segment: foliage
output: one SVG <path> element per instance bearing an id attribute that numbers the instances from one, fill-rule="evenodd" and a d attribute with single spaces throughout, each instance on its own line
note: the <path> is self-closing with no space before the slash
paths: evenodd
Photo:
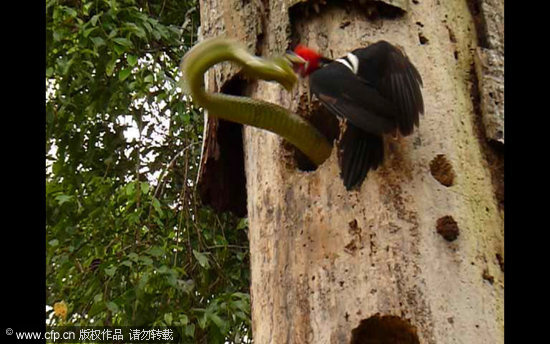
<path id="1" fill-rule="evenodd" d="M 47 153 L 46 218 L 47 242 L 47 301 L 50 306 L 66 303 L 66 318 L 56 317 L 50 309 L 49 322 L 56 324 L 91 325 L 178 326 L 186 340 L 193 343 L 241 342 L 250 335 L 249 263 L 246 221 L 227 214 L 217 214 L 202 206 L 197 198 L 194 185 L 198 167 L 202 129 L 202 113 L 183 98 L 177 86 L 179 62 L 185 51 L 193 45 L 198 24 L 198 6 L 195 0 L 170 0 L 156 1 L 134 0 L 46 0 L 47 29 L 46 110 Z"/>

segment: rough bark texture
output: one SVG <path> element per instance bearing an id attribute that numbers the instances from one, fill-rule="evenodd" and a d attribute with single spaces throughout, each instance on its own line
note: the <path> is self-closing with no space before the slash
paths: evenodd
<path id="1" fill-rule="evenodd" d="M 476 70 L 480 93 L 480 106 L 486 135 L 488 139 L 502 143 L 504 143 L 504 17 L 504 2 L 501 0 L 479 0 L 475 1 L 470 1 L 470 8 L 473 15 L 477 27 L 478 37 L 478 45 L 476 53 Z"/>
<path id="2" fill-rule="evenodd" d="M 426 112 L 417 131 L 410 137 L 386 140 L 386 158 L 382 168 L 370 173 L 360 190 L 347 192 L 340 179 L 336 153 L 315 171 L 306 172 L 298 170 L 294 152 L 274 134 L 248 127 L 244 129 L 244 152 L 251 251 L 253 336 L 255 343 L 371 343 L 364 338 L 406 343 L 503 343 L 504 291 L 503 214 L 495 193 L 493 166 L 487 162 L 487 147 L 478 115 L 480 94 L 475 64 L 478 41 L 474 17 L 466 0 L 413 0 L 407 12 L 395 12 L 386 8 L 364 6 L 345 1 L 314 6 L 299 0 L 258 1 L 203 0 L 201 4 L 202 34 L 207 37 L 223 34 L 240 39 L 259 55 L 283 53 L 293 43 L 301 42 L 319 50 L 330 57 L 338 57 L 351 50 L 384 39 L 402 47 L 423 77 Z M 291 96 L 278 85 L 260 81 L 249 83 L 246 94 L 282 105 L 300 113 L 308 113 L 306 82 L 300 84 Z M 237 73 L 237 68 L 219 65 L 208 76 L 210 90 L 217 91 Z"/>

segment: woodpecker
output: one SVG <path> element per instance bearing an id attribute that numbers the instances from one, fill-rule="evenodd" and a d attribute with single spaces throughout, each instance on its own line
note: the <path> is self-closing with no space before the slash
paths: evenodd
<path id="1" fill-rule="evenodd" d="M 421 90 L 423 84 L 420 74 L 407 57 L 396 47 L 385 41 L 380 41 L 364 48 L 354 50 L 342 57 L 332 60 L 324 57 L 312 49 L 299 44 L 288 56 L 293 64 L 295 71 L 303 77 L 309 76 L 309 89 L 329 111 L 346 122 L 344 131 L 341 136 L 338 146 L 341 177 L 347 190 L 361 186 L 369 170 L 376 170 L 384 160 L 384 147 L 383 134 L 390 134 L 407 136 L 413 132 L 414 127 L 419 125 L 419 115 L 424 113 L 424 105 Z"/>

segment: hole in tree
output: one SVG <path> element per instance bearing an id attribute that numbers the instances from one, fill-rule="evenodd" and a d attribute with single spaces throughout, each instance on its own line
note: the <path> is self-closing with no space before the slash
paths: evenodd
<path id="1" fill-rule="evenodd" d="M 438 154 L 430 163 L 430 171 L 432 175 L 438 182 L 447 187 L 453 186 L 455 178 L 455 173 L 451 164 L 444 154 Z"/>
<path id="2" fill-rule="evenodd" d="M 350 344 L 419 344 L 419 341 L 416 328 L 407 321 L 397 316 L 390 315 L 384 316 L 378 314 L 363 320 L 360 322 L 359 326 L 352 330 L 352 338 Z"/>
<path id="3" fill-rule="evenodd" d="M 397 19 L 404 16 L 406 12 L 396 4 L 394 5 L 390 3 L 380 1 L 348 0 L 334 0 L 330 1 L 294 1 L 295 4 L 289 8 L 289 13 L 292 30 L 291 39 L 291 45 L 304 42 L 299 42 L 298 38 L 301 37 L 296 24 L 300 25 L 310 19 L 323 15 L 323 13 L 339 8 L 343 9 L 348 13 L 355 13 L 362 16 L 371 21 L 381 19 Z M 344 22 L 339 25 L 343 29 L 352 23 Z"/>
<path id="4" fill-rule="evenodd" d="M 476 29 L 478 41 L 478 46 L 485 48 L 490 48 L 489 40 L 487 36 L 487 31 L 488 33 L 487 27 L 482 11 L 481 5 L 482 1 L 480 0 L 467 0 L 466 2 L 468 6 L 470 12 L 473 18 Z"/>
<path id="5" fill-rule="evenodd" d="M 247 207 L 246 180 L 244 166 L 244 156 L 242 130 L 242 124 L 209 117 L 210 125 L 205 138 L 205 149 L 207 156 L 203 162 L 199 187 L 199 192 L 203 203 L 209 205 L 218 212 L 229 211 L 240 217 L 247 216 Z M 247 83 L 239 74 L 224 83 L 219 92 L 232 95 L 244 95 Z"/>
<path id="6" fill-rule="evenodd" d="M 332 144 L 334 140 L 338 138 L 339 134 L 339 120 L 317 101 L 312 98 L 308 105 L 307 94 L 302 95 L 297 113 L 306 119 Z M 295 147 L 289 143 L 285 141 L 284 148 L 291 153 L 296 167 L 301 171 L 305 171 L 307 172 L 316 170 L 317 166 L 309 160 L 307 156 Z"/>
<path id="7" fill-rule="evenodd" d="M 429 39 L 422 33 L 420 32 L 418 35 L 419 41 L 421 45 L 424 45 L 429 43 Z"/>
<path id="8" fill-rule="evenodd" d="M 437 233 L 439 233 L 444 239 L 448 241 L 452 241 L 456 240 L 459 235 L 460 230 L 457 223 L 452 216 L 448 215 L 438 219 L 436 223 L 436 227 Z"/>

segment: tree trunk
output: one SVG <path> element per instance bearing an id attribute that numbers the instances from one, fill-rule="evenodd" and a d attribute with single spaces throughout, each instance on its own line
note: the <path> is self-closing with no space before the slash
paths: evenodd
<path id="1" fill-rule="evenodd" d="M 201 4 L 201 32 L 204 38 L 223 34 L 246 42 L 251 51 L 264 56 L 279 54 L 299 42 L 315 48 L 329 57 L 339 57 L 352 50 L 383 39 L 402 48 L 422 75 L 425 112 L 415 133 L 405 138 L 386 138 L 384 165 L 370 174 L 359 190 L 346 191 L 340 178 L 335 148 L 329 160 L 314 171 L 303 171 L 303 159 L 276 135 L 250 127 L 243 129 L 248 215 L 250 228 L 252 317 L 254 343 L 502 343 L 504 339 L 504 277 L 502 169 L 502 155 L 488 138 L 503 142 L 503 131 L 494 138 L 495 130 L 487 130 L 483 112 L 495 112 L 487 103 L 480 48 L 500 52 L 501 47 L 480 44 L 480 31 L 490 29 L 484 5 L 492 1 L 440 0 L 384 1 L 402 4 L 403 11 L 379 2 L 340 1 L 317 5 L 297 0 L 203 0 Z M 251 80 L 233 92 L 277 103 L 323 124 L 322 118 L 327 116 L 314 99 L 308 100 L 307 82 L 303 82 L 290 94 L 277 84 Z M 221 64 L 208 73 L 208 87 L 216 92 L 237 76 L 238 68 Z"/>

